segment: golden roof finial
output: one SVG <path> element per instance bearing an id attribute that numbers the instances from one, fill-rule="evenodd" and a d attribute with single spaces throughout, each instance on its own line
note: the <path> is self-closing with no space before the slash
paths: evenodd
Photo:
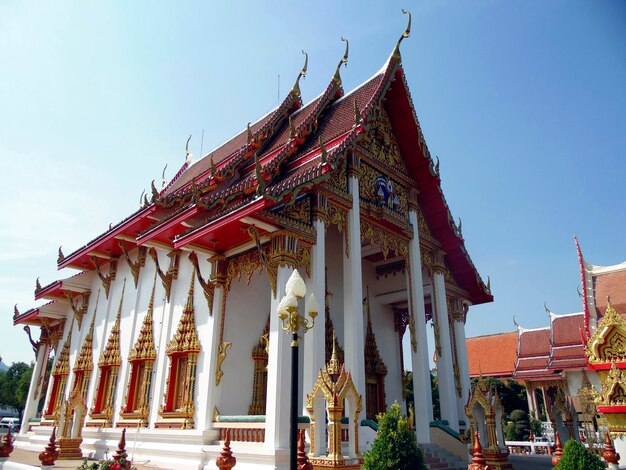
<path id="1" fill-rule="evenodd" d="M 185 158 L 187 159 L 190 154 L 189 147 L 189 143 L 192 136 L 192 134 L 190 134 L 186 142 L 185 153 Z"/>
<path id="2" fill-rule="evenodd" d="M 401 10 L 403 14 L 408 15 L 408 22 L 407 26 L 405 30 L 398 40 L 392 55 L 393 56 L 399 59 L 400 57 L 400 45 L 402 41 L 406 38 L 410 37 L 411 25 L 411 13 L 408 11 L 403 9 Z"/>
<path id="3" fill-rule="evenodd" d="M 349 53 L 349 41 L 343 37 L 341 37 L 341 41 L 345 42 L 346 43 L 346 47 L 345 52 L 343 56 L 340 60 L 337 66 L 333 79 L 336 82 L 340 85 L 341 85 L 340 69 L 341 65 L 347 66 L 347 64 Z"/>
<path id="4" fill-rule="evenodd" d="M 341 366 L 338 359 L 337 350 L 337 341 L 336 334 L 333 328 L 333 347 L 331 357 L 329 362 L 327 365 L 326 369 L 328 373 L 331 377 L 339 375 Z"/>
<path id="5" fill-rule="evenodd" d="M 292 90 L 295 95 L 299 97 L 301 95 L 299 83 L 301 78 L 305 78 L 307 72 L 308 62 L 308 53 L 303 50 L 302 49 L 302 54 L 306 55 L 305 56 L 305 61 L 303 67 L 300 72 L 297 78 Z"/>

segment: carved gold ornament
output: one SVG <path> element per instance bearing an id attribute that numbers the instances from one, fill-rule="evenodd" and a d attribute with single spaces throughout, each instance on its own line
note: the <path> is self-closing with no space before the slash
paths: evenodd
<path id="1" fill-rule="evenodd" d="M 105 292 L 105 296 L 108 300 L 108 298 L 111 282 L 115 280 L 117 271 L 117 259 L 111 259 L 108 264 L 109 264 L 109 269 L 108 274 L 104 275 L 101 270 L 96 257 L 92 256 L 91 255 L 90 259 L 95 268 L 97 274 L 100 280 L 101 280 L 102 286 Z"/>
<path id="2" fill-rule="evenodd" d="M 626 360 L 626 322 L 609 301 L 607 307 L 605 314 L 593 334 L 590 338 L 585 348 L 590 365 L 603 364 L 608 364 L 617 361 L 622 361 Z"/>
<path id="3" fill-rule="evenodd" d="M 218 350 L 216 370 L 216 385 L 219 386 L 224 375 L 222 368 L 223 363 L 227 356 L 227 350 L 232 346 L 232 342 L 226 341 L 227 342 L 222 342 L 219 346 Z"/>
<path id="4" fill-rule="evenodd" d="M 138 284 L 138 280 L 141 267 L 145 266 L 146 255 L 147 249 L 142 246 L 138 247 L 137 261 L 132 261 L 129 255 L 128 250 L 124 242 L 120 241 L 119 246 L 123 253 L 128 265 L 129 265 L 133 279 L 135 288 L 137 288 Z"/>
<path id="5" fill-rule="evenodd" d="M 166 295 L 166 299 L 169 303 L 172 281 L 178 278 L 178 274 L 180 254 L 180 250 L 174 250 L 167 255 L 170 259 L 170 263 L 167 272 L 164 272 L 161 268 L 159 263 L 158 254 L 155 248 L 151 247 L 148 251 L 148 253 L 155 263 L 156 270 L 162 282 Z"/>

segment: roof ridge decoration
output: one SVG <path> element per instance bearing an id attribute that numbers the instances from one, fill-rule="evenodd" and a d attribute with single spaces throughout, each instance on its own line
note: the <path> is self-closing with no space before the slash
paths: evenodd
<path id="1" fill-rule="evenodd" d="M 257 120 L 255 124 L 268 117 L 267 121 L 253 133 L 250 127 L 250 122 L 246 127 L 246 143 L 220 162 L 220 169 L 213 161 L 214 153 L 238 136 L 234 137 L 218 147 L 201 159 L 210 158 L 210 169 L 192 179 L 192 184 L 197 180 L 202 180 L 197 184 L 201 195 L 214 191 L 220 182 L 230 180 L 245 161 L 249 159 L 271 137 L 282 122 L 284 118 L 290 116 L 294 111 L 302 106 L 300 86 L 300 79 L 306 76 L 308 65 L 308 54 L 303 50 L 302 52 L 305 56 L 305 62 L 295 81 L 294 85 L 281 104 L 267 115 Z M 165 194 L 155 201 L 164 207 L 170 207 L 177 203 L 181 203 L 189 192 L 189 188 L 186 184 L 169 195 Z"/>
<path id="2" fill-rule="evenodd" d="M 340 40 L 346 43 L 346 47 L 345 52 L 343 56 L 340 60 L 336 68 L 335 75 L 334 73 L 333 80 L 341 87 L 342 83 L 340 75 L 340 70 L 341 66 L 347 67 L 348 58 L 349 54 L 349 41 L 342 36 Z"/>
<path id="3" fill-rule="evenodd" d="M 72 318 L 67 336 L 59 354 L 58 359 L 54 366 L 50 375 L 54 376 L 69 375 L 69 354 L 70 346 L 72 335 L 74 322 L 74 318 Z"/>
<path id="4" fill-rule="evenodd" d="M 167 347 L 166 352 L 169 356 L 179 353 L 199 353 L 200 349 L 200 342 L 196 329 L 193 298 L 194 294 L 195 274 L 195 268 L 192 273 L 191 280 L 186 303 L 175 334 Z"/>
<path id="5" fill-rule="evenodd" d="M 125 277 L 117 314 L 106 345 L 100 357 L 98 365 L 99 367 L 108 366 L 121 366 L 120 340 L 120 327 L 121 317 L 126 281 Z"/>
<path id="6" fill-rule="evenodd" d="M 405 10 L 401 9 L 402 13 L 408 16 L 408 22 L 407 26 L 405 30 L 398 40 L 391 57 L 401 60 L 400 49 L 400 45 L 402 41 L 406 38 L 410 37 L 411 27 L 411 15 L 410 11 Z"/>
<path id="7" fill-rule="evenodd" d="M 624 361 L 626 358 L 626 321 L 614 308 L 609 299 L 607 299 L 607 309 L 598 326 L 585 347 L 585 351 L 590 365 L 614 363 L 616 361 Z"/>
<path id="8" fill-rule="evenodd" d="M 153 323 L 153 311 L 157 272 L 155 272 L 151 294 L 146 314 L 143 321 L 139 335 L 128 358 L 129 361 L 146 360 L 154 361 L 156 358 L 156 351 L 154 342 Z"/>
<path id="9" fill-rule="evenodd" d="M 99 289 L 93 315 L 87 335 L 84 340 L 78 357 L 74 366 L 74 372 L 85 371 L 91 371 L 93 368 L 93 337 L 100 291 Z"/>

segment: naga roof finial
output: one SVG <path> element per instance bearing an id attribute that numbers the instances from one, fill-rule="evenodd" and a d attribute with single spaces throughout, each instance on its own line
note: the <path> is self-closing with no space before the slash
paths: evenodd
<path id="1" fill-rule="evenodd" d="M 305 61 L 303 67 L 300 72 L 297 78 L 292 90 L 296 96 L 301 96 L 299 82 L 301 78 L 305 78 L 307 72 L 308 62 L 308 53 L 303 50 L 302 49 L 302 54 L 306 55 L 305 56 Z"/>
<path id="2" fill-rule="evenodd" d="M 62 246 L 60 246 L 58 250 L 58 256 L 57 263 L 61 263 L 65 258 L 65 257 L 62 250 Z"/>
<path id="3" fill-rule="evenodd" d="M 168 164 L 166 163 L 162 172 L 162 188 L 166 187 L 167 181 L 165 178 L 165 172 L 167 168 Z M 188 153 L 187 154 L 188 156 Z"/>
<path id="4" fill-rule="evenodd" d="M 408 15 L 408 22 L 407 26 L 405 30 L 398 40 L 398 41 L 392 55 L 397 58 L 400 58 L 400 45 L 402 41 L 406 38 L 410 37 L 411 25 L 411 13 L 408 11 L 403 9 L 401 10 L 403 14 Z"/>
<path id="5" fill-rule="evenodd" d="M 547 305 L 547 301 L 544 301 L 544 308 L 545 312 L 549 315 L 551 314 L 551 312 Z"/>
<path id="6" fill-rule="evenodd" d="M 189 164 L 190 166 L 192 163 L 192 155 L 189 149 L 189 143 L 192 136 L 192 134 L 190 134 L 187 140 L 185 148 L 185 162 Z"/>
<path id="7" fill-rule="evenodd" d="M 340 68 L 342 65 L 347 66 L 347 64 L 349 53 L 349 41 L 343 37 L 341 37 L 341 41 L 345 42 L 346 43 L 346 47 L 345 52 L 343 56 L 340 60 L 337 66 L 333 79 L 336 82 L 341 86 Z"/>

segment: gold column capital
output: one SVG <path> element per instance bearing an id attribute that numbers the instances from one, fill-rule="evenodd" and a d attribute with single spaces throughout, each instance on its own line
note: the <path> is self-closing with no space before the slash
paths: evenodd
<path id="1" fill-rule="evenodd" d="M 357 179 L 361 177 L 362 173 L 361 162 L 361 157 L 353 152 L 348 156 L 348 176 L 352 177 L 353 176 L 357 178 Z"/>
<path id="2" fill-rule="evenodd" d="M 269 261 L 276 267 L 284 266 L 295 269 L 300 264 L 298 261 L 298 251 L 300 240 L 300 238 L 295 234 L 286 230 L 280 230 L 270 234 L 270 244 Z"/>
<path id="3" fill-rule="evenodd" d="M 228 262 L 226 257 L 223 255 L 215 255 L 208 260 L 211 264 L 211 268 L 210 281 L 217 286 L 223 287 L 226 282 L 227 276 L 227 266 Z"/>
<path id="4" fill-rule="evenodd" d="M 419 193 L 419 192 L 416 188 L 410 187 L 407 191 L 407 203 L 408 209 L 414 211 L 415 211 L 418 215 L 420 211 L 417 198 Z"/>

